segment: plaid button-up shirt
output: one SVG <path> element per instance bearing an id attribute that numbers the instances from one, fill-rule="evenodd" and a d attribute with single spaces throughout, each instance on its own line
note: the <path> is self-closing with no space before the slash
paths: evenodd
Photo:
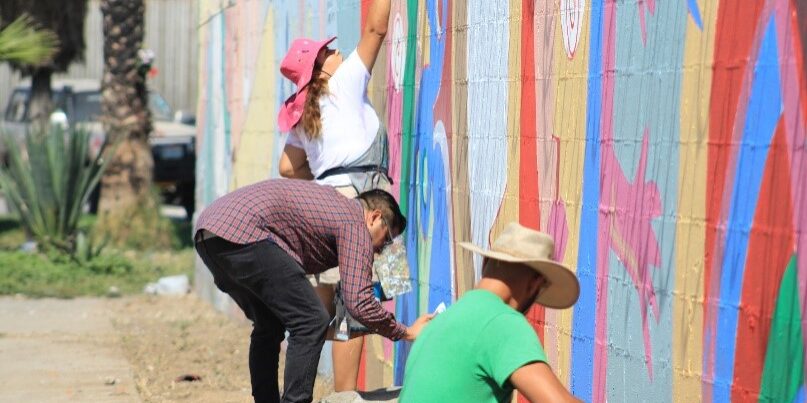
<path id="1" fill-rule="evenodd" d="M 248 244 L 268 239 L 274 242 L 302 266 L 307 273 L 316 274 L 338 265 L 345 304 L 351 315 L 376 333 L 394 340 L 404 337 L 406 327 L 395 320 L 393 315 L 384 309 L 374 297 L 372 286 L 372 266 L 374 255 L 372 240 L 365 222 L 363 207 L 358 200 L 345 198 L 332 187 L 319 185 L 309 181 L 277 179 L 261 182 L 241 188 L 216 200 L 201 213 L 196 224 L 196 231 L 204 229 L 228 241 L 239 244 Z"/>

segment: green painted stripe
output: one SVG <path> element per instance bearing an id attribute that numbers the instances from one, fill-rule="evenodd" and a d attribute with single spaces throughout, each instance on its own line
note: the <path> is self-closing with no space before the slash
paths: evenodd
<path id="1" fill-rule="evenodd" d="M 403 214 L 408 217 L 408 200 L 410 188 L 411 159 L 414 119 L 415 82 L 416 64 L 418 4 L 418 0 L 407 0 L 407 18 L 408 22 L 407 35 L 407 50 L 403 88 L 404 94 L 403 100 L 402 127 L 402 166 L 400 182 L 400 207 Z"/>
<path id="2" fill-rule="evenodd" d="M 804 382 L 804 349 L 801 324 L 801 315 L 798 298 L 797 258 L 795 254 L 790 261 L 782 279 L 771 326 L 762 378 L 759 400 L 763 402 L 789 402 L 793 400 Z"/>

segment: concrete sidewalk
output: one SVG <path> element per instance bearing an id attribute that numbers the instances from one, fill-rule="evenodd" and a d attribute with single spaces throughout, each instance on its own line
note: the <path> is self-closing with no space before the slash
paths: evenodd
<path id="1" fill-rule="evenodd" d="M 118 345 L 110 320 L 110 312 L 105 307 L 106 299 L 84 299 L 64 300 L 3 297 L 0 301 L 0 402 L 83 402 L 136 403 L 141 401 L 135 388 L 132 372 Z"/>

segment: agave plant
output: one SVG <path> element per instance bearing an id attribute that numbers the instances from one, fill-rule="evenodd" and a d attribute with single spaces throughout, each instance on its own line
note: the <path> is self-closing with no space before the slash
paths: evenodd
<path id="1" fill-rule="evenodd" d="M 106 166 L 106 144 L 96 156 L 89 157 L 90 132 L 82 129 L 66 130 L 53 126 L 50 131 L 42 135 L 27 135 L 25 153 L 9 136 L 5 136 L 8 153 L 8 166 L 0 167 L 0 187 L 11 207 L 19 213 L 22 224 L 43 248 L 55 248 L 74 255 L 86 247 L 85 237 L 78 233 L 78 223 L 90 194 L 99 181 Z"/>

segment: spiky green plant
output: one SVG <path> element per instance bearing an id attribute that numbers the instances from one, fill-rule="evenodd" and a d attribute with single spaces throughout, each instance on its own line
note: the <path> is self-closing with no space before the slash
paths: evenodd
<path id="1" fill-rule="evenodd" d="M 38 29 L 36 25 L 28 15 L 23 15 L 17 19 L 0 31 L 0 61 L 5 61 L 22 64 L 36 65 L 47 62 L 53 57 L 58 48 L 59 42 L 55 34 L 47 30 Z"/>
<path id="2" fill-rule="evenodd" d="M 89 158 L 90 133 L 82 129 L 72 129 L 67 131 L 55 126 L 45 135 L 27 135 L 25 153 L 9 136 L 5 136 L 8 153 L 8 166 L 0 168 L 0 186 L 8 202 L 19 215 L 23 225 L 42 247 L 59 249 L 72 255 L 83 254 L 86 247 L 85 238 L 78 235 L 78 226 L 83 210 L 92 190 L 98 183 L 107 164 L 103 157 L 107 150 L 104 144 L 97 156 Z"/>

